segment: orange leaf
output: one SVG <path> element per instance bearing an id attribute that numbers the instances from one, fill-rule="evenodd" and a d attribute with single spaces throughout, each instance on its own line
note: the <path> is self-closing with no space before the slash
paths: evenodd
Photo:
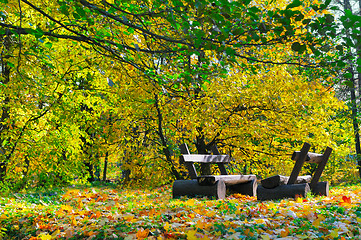
<path id="1" fill-rule="evenodd" d="M 342 197 L 343 202 L 347 204 L 351 204 L 351 199 L 352 198 L 345 196 Z"/>
<path id="2" fill-rule="evenodd" d="M 136 235 L 137 239 L 146 239 L 144 238 L 148 237 L 149 233 L 149 229 L 145 229 L 141 228 L 141 230 L 140 228 Z"/>
<path id="3" fill-rule="evenodd" d="M 282 231 L 280 235 L 282 236 L 280 237 L 284 237 L 283 238 L 288 236 L 290 232 L 288 228 L 287 228 L 283 231 Z"/>
<path id="4" fill-rule="evenodd" d="M 76 221 L 74 216 L 72 216 L 72 218 L 71 222 L 72 226 L 77 226 L 77 221 Z"/>

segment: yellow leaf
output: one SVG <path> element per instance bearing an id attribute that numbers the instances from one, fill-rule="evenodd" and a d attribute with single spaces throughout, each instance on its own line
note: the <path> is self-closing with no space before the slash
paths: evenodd
<path id="1" fill-rule="evenodd" d="M 74 216 L 72 216 L 72 218 L 71 222 L 72 226 L 77 226 L 77 222 Z"/>
<path id="2" fill-rule="evenodd" d="M 188 231 L 186 234 L 187 236 L 187 240 L 197 240 L 198 238 L 194 235 L 198 232 L 194 230 L 190 230 L 192 231 Z"/>
<path id="3" fill-rule="evenodd" d="M 164 228 L 168 233 L 171 227 L 169 223 L 167 221 L 163 228 Z"/>
<path id="4" fill-rule="evenodd" d="M 44 235 L 46 234 L 42 234 L 38 236 L 38 238 L 39 236 L 41 240 L 51 240 L 52 238 L 52 236 L 48 234 Z"/>
<path id="5" fill-rule="evenodd" d="M 56 236 L 57 235 L 60 233 L 60 230 L 58 229 L 51 234 L 51 235 L 54 239 Z"/>
<path id="6" fill-rule="evenodd" d="M 329 236 L 334 239 L 335 238 L 337 238 L 339 236 L 338 231 L 338 229 L 334 229 L 330 234 Z"/>
<path id="7" fill-rule="evenodd" d="M 269 235 L 261 235 L 261 239 L 264 240 L 270 240 L 270 239 Z"/>

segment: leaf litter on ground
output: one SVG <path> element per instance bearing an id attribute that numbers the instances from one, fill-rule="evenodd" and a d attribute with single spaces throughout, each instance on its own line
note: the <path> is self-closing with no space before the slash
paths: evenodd
<path id="1" fill-rule="evenodd" d="M 0 197 L 0 239 L 27 239 L 34 240 L 59 239 L 207 239 L 361 239 L 361 185 L 331 188 L 329 197 L 314 197 L 310 195 L 305 198 L 286 199 L 275 201 L 257 201 L 256 197 L 251 197 L 238 194 L 233 194 L 222 200 L 213 200 L 205 198 L 188 198 L 172 199 L 171 186 L 167 185 L 153 190 L 140 190 L 118 189 L 106 187 L 68 188 L 61 193 L 45 194 L 14 194 Z"/>

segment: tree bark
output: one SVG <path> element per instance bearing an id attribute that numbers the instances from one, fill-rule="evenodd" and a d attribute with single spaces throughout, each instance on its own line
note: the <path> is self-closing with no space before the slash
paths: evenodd
<path id="1" fill-rule="evenodd" d="M 289 179 L 289 177 L 287 176 L 280 175 L 277 175 L 261 180 L 261 184 L 264 188 L 271 189 L 277 187 L 281 185 L 286 185 Z M 310 183 L 311 181 L 312 176 L 311 175 L 307 175 L 305 176 L 298 176 L 296 180 L 295 184 L 306 183 Z"/>
<path id="2" fill-rule="evenodd" d="M 102 180 L 105 181 L 106 181 L 107 170 L 108 162 L 108 156 L 109 154 L 107 150 L 105 157 L 104 162 L 103 177 Z"/>
<path id="3" fill-rule="evenodd" d="M 176 180 L 173 185 L 173 198 L 177 198 L 182 196 L 195 197 L 214 197 L 217 199 L 225 199 L 226 189 L 225 183 L 221 180 L 216 182 L 216 184 L 208 186 L 202 186 L 198 184 L 197 180 Z"/>
<path id="4" fill-rule="evenodd" d="M 358 165 L 359 175 L 361 179 L 361 159 L 360 161 L 361 154 L 360 139 L 359 130 L 359 125 L 357 117 L 358 114 L 357 103 L 355 77 L 354 67 L 355 67 L 351 61 L 348 63 L 350 64 L 349 71 L 351 74 L 351 80 L 352 86 L 348 89 L 350 89 L 351 101 L 351 116 L 353 125 L 354 135 L 355 145 L 356 157 Z M 350 10 L 352 13 L 352 8 L 349 0 L 344 0 L 344 10 Z M 348 38 L 350 36 L 348 29 L 346 29 L 346 34 Z M 360 80 L 360 75 L 358 77 Z"/>
<path id="5" fill-rule="evenodd" d="M 255 179 L 252 180 L 245 183 L 241 183 L 229 186 L 229 191 L 232 193 L 236 193 L 251 196 L 256 196 L 257 194 L 257 180 Z"/>
<path id="6" fill-rule="evenodd" d="M 328 198 L 329 194 L 329 183 L 326 181 L 322 182 L 318 182 L 313 188 L 311 188 L 312 193 L 315 195 L 323 196 L 327 196 Z"/>
<path id="7" fill-rule="evenodd" d="M 359 152 L 357 154 L 357 159 L 359 174 L 360 179 L 361 177 L 361 156 L 359 155 L 361 151 L 360 148 L 360 140 L 358 136 L 358 144 Z M 359 97 L 361 93 L 361 71 L 359 70 L 361 68 L 361 64 L 358 64 L 358 68 L 359 67 L 357 70 L 358 75 L 359 93 Z M 359 39 L 357 48 L 358 58 L 360 62 L 361 60 L 361 42 Z M 361 17 L 361 0 L 359 0 L 359 14 Z M 361 25 L 359 29 L 361 32 Z"/>
<path id="8" fill-rule="evenodd" d="M 171 152 L 170 152 L 168 144 L 165 136 L 163 132 L 163 117 L 159 104 L 159 100 L 157 94 L 155 94 L 155 102 L 154 104 L 157 111 L 158 128 L 157 133 L 160 138 L 163 148 L 162 150 L 166 158 L 166 160 L 170 166 L 172 174 L 174 175 L 177 180 L 179 180 L 183 178 L 181 176 L 174 166 L 171 156 Z"/>
<path id="9" fill-rule="evenodd" d="M 4 181 L 6 175 L 8 160 L 10 156 L 8 156 L 6 146 L 3 146 L 3 142 L 7 139 L 6 134 L 7 129 L 8 131 L 8 123 L 6 123 L 10 116 L 10 109 L 9 105 L 10 101 L 10 98 L 6 93 L 2 102 L 2 112 L 0 120 L 0 155 L 1 153 L 0 162 L 0 182 Z M 5 58 L 5 57 L 10 49 L 11 41 L 10 36 L 5 36 L 3 42 L 4 49 L 1 53 L 1 58 L 0 60 L 2 76 L 1 80 L 3 85 L 7 85 L 10 81 L 10 74 L 11 70 Z"/>
<path id="10" fill-rule="evenodd" d="M 274 200 L 286 198 L 295 198 L 296 196 L 300 196 L 305 197 L 311 190 L 308 183 L 304 183 L 302 184 L 282 185 L 272 189 L 268 189 L 263 187 L 264 186 L 259 185 L 257 189 L 257 199 L 262 201 L 267 200 Z"/>

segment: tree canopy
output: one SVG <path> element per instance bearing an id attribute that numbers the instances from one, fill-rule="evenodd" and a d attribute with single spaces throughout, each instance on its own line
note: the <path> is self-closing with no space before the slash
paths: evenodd
<path id="1" fill-rule="evenodd" d="M 117 179 L 159 185 L 184 176 L 182 167 L 178 162 L 178 145 L 184 142 L 195 143 L 196 148 L 191 151 L 207 152 L 211 144 L 217 143 L 224 152 L 230 153 L 238 162 L 232 167 L 234 171 L 252 172 L 262 176 L 289 170 L 291 165 L 288 154 L 305 141 L 309 141 L 322 150 L 328 144 L 338 150 L 327 172 L 332 173 L 355 167 L 353 161 L 343 161 L 353 140 L 348 119 L 339 117 L 339 112 L 348 110 L 343 103 L 335 98 L 332 86 L 333 75 L 337 69 L 344 66 L 344 46 L 337 40 L 333 17 L 328 10 L 330 2 L 272 1 L 109 1 L 57 1 L 1 0 L 0 4 L 1 63 L 1 108 L 0 137 L 1 147 L 0 180 L 10 179 L 17 187 L 25 187 L 29 182 L 42 183 L 54 178 L 54 184 L 70 181 L 75 178 L 92 180 L 100 178 L 100 165 L 106 177 L 106 166 L 119 168 Z M 354 176 L 354 171 L 345 172 L 339 178 Z"/>

